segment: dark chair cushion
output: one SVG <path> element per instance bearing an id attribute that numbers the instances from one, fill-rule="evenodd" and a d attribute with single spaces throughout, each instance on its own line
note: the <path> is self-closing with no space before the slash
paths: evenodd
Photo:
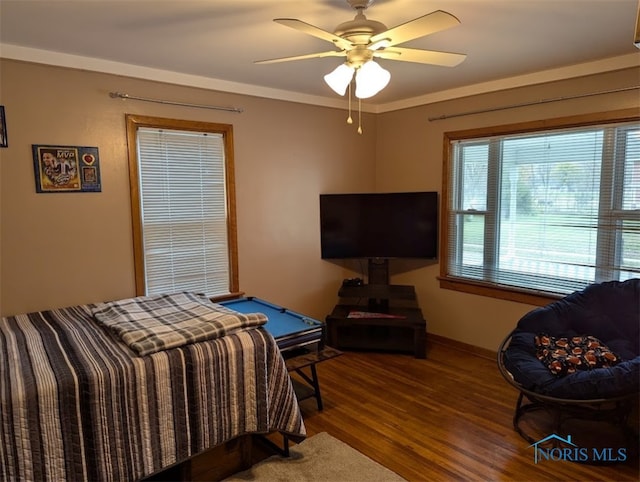
<path id="1" fill-rule="evenodd" d="M 525 389 L 546 396 L 569 399 L 603 399 L 637 393 L 640 388 L 640 279 L 633 279 L 622 282 L 612 281 L 593 285 L 546 306 L 534 310 L 522 317 L 512 335 L 509 345 L 504 353 L 504 364 L 516 381 Z M 561 377 L 556 376 L 538 359 L 535 338 L 540 332 L 556 337 L 592 336 L 600 340 L 622 360 L 617 365 L 575 372 Z"/>

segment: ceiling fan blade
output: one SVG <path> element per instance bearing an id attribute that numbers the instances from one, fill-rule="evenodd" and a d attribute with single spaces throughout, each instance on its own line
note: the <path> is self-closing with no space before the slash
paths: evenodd
<path id="1" fill-rule="evenodd" d="M 330 42 L 334 44 L 342 50 L 343 50 L 353 47 L 352 43 L 334 34 L 297 19 L 283 18 L 278 18 L 273 20 L 275 22 L 284 25 L 302 32 Z"/>
<path id="2" fill-rule="evenodd" d="M 389 41 L 388 46 L 392 46 L 447 29 L 460 24 L 460 21 L 454 16 L 441 10 L 438 10 L 387 30 L 371 37 L 369 43 L 371 44 L 388 39 Z"/>
<path id="3" fill-rule="evenodd" d="M 266 64 L 307 59 L 315 58 L 332 57 L 346 57 L 346 51 L 326 51 L 328 52 L 323 52 L 294 56 L 280 58 L 270 59 L 256 61 L 253 63 L 260 64 Z"/>
<path id="4" fill-rule="evenodd" d="M 374 52 L 374 57 L 378 57 L 391 60 L 405 61 L 443 66 L 452 67 L 456 66 L 466 59 L 466 55 L 464 54 L 415 49 L 394 47 L 389 49 L 381 50 Z"/>

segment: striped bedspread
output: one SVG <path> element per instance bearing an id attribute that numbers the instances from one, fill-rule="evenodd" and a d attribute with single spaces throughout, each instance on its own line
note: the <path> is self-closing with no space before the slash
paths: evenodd
<path id="1" fill-rule="evenodd" d="M 116 336 L 94 321 L 91 314 L 95 304 L 67 308 L 0 319 L 0 481 L 135 481 L 200 452 L 243 434 L 280 431 L 299 439 L 304 437 L 305 431 L 289 376 L 274 339 L 262 327 L 240 331 L 216 339 L 194 343 L 140 357 Z"/>

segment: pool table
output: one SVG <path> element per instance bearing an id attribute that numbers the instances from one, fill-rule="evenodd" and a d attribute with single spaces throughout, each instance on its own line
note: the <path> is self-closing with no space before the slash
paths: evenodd
<path id="1" fill-rule="evenodd" d="M 324 345 L 324 323 L 306 316 L 254 297 L 243 297 L 219 302 L 223 306 L 241 313 L 252 313 L 259 312 L 265 314 L 268 320 L 264 327 L 274 338 L 283 355 L 290 374 L 296 373 L 300 378 L 291 377 L 297 397 L 299 401 L 312 397 L 316 399 L 318 410 L 323 410 L 323 405 L 316 364 L 342 355 L 340 351 Z M 288 455 L 288 443 L 285 436 L 285 447 L 282 451 Z"/>
<path id="2" fill-rule="evenodd" d="M 255 297 L 244 297 L 220 302 L 220 304 L 240 313 L 264 313 L 268 319 L 265 328 L 275 339 L 278 346 L 283 353 L 290 350 L 302 348 L 316 343 L 318 350 L 322 348 L 324 341 L 323 333 L 324 323 L 306 316 Z"/>

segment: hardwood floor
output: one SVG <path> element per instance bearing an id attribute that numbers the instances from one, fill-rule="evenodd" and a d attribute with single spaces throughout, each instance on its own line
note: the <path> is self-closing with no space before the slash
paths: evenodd
<path id="1" fill-rule="evenodd" d="M 314 399 L 303 400 L 301 406 L 308 436 L 321 432 L 327 432 L 411 481 L 638 481 L 640 476 L 637 459 L 624 463 L 597 466 L 563 461 L 543 460 L 536 464 L 534 460 L 534 449 L 512 429 L 512 417 L 518 392 L 502 379 L 493 357 L 461 350 L 457 347 L 438 342 L 436 337 L 429 337 L 426 359 L 415 359 L 411 355 L 351 352 L 317 365 L 325 410 L 318 412 Z M 206 474 L 206 454 L 192 474 L 192 480 L 212 480 Z M 254 449 L 254 461 L 265 457 L 263 452 Z M 355 473 L 352 480 L 359 480 Z M 274 441 L 282 440 L 276 435 Z"/>
<path id="2" fill-rule="evenodd" d="M 493 358 L 487 358 L 431 341 L 428 345 L 427 359 L 422 360 L 406 355 L 348 352 L 342 356 L 317 365 L 325 409 L 318 413 L 313 398 L 300 403 L 309 437 L 317 432 L 327 432 L 411 481 L 469 480 L 511 480 L 515 481 L 570 480 L 582 481 L 601 480 L 618 481 L 639 479 L 638 461 L 598 466 L 562 461 L 545 460 L 534 464 L 534 449 L 512 429 L 512 417 L 518 392 L 504 381 Z"/>

